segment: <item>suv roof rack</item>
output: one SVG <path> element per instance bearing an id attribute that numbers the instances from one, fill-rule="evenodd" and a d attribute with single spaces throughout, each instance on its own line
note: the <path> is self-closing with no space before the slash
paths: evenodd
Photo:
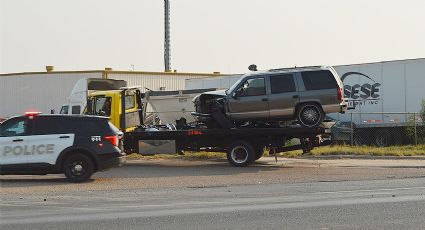
<path id="1" fill-rule="evenodd" d="M 306 66 L 302 67 L 290 67 L 286 68 L 270 69 L 269 72 L 288 71 L 293 70 L 312 69 L 315 69 L 322 68 L 325 66 Z"/>

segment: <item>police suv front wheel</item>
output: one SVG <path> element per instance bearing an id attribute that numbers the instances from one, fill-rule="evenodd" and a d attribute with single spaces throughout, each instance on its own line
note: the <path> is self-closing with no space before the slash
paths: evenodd
<path id="1" fill-rule="evenodd" d="M 83 154 L 79 153 L 75 153 L 70 155 L 65 159 L 63 166 L 64 171 L 65 175 L 70 181 L 75 182 L 82 182 L 88 180 L 94 172 L 94 166 L 92 160 L 87 156 Z"/>

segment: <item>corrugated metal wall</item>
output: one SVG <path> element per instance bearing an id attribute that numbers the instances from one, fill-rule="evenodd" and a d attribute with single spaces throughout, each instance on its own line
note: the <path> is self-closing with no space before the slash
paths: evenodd
<path id="1" fill-rule="evenodd" d="M 203 89 L 210 88 L 227 89 L 231 86 L 242 77 L 242 74 L 239 74 L 235 75 L 231 75 L 216 77 L 210 77 L 199 79 L 187 79 L 185 82 L 185 89 Z"/>
<path id="2" fill-rule="evenodd" d="M 128 86 L 140 86 L 143 92 L 146 91 L 145 87 L 154 90 L 160 90 L 161 88 L 168 91 L 171 90 L 181 90 L 185 89 L 185 80 L 188 79 L 201 78 L 210 77 L 213 75 L 191 74 L 180 74 L 166 73 L 162 74 L 156 73 L 115 73 L 111 72 L 106 75 L 108 79 L 124 80 L 128 82 Z M 224 76 L 222 75 L 216 75 L 219 76 Z"/>
<path id="3" fill-rule="evenodd" d="M 0 117 L 7 117 L 20 115 L 27 111 L 31 110 L 40 111 L 44 113 L 50 113 L 50 109 L 55 109 L 57 114 L 62 104 L 66 103 L 68 97 L 75 84 L 79 79 L 86 78 L 102 78 L 102 72 L 100 71 L 95 73 L 44 73 L 24 74 L 8 75 L 0 76 Z"/>

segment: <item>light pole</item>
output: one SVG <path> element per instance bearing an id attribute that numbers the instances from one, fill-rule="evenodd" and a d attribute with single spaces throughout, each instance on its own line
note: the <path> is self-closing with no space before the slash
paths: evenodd
<path id="1" fill-rule="evenodd" d="M 164 58 L 165 70 L 166 72 L 170 72 L 171 70 L 171 59 L 170 40 L 170 1 L 168 0 L 164 0 L 164 12 L 165 16 L 164 23 L 164 30 L 165 34 L 164 41 Z"/>

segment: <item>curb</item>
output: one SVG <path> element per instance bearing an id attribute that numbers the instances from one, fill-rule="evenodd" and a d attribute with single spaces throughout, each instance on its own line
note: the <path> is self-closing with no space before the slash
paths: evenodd
<path id="1" fill-rule="evenodd" d="M 294 158 L 297 159 L 313 159 L 324 160 L 345 159 L 361 159 L 376 160 L 380 159 L 387 160 L 425 160 L 425 156 L 384 156 L 364 155 L 336 155 L 316 156 L 311 156 L 306 155 L 308 156 L 302 156 Z"/>

